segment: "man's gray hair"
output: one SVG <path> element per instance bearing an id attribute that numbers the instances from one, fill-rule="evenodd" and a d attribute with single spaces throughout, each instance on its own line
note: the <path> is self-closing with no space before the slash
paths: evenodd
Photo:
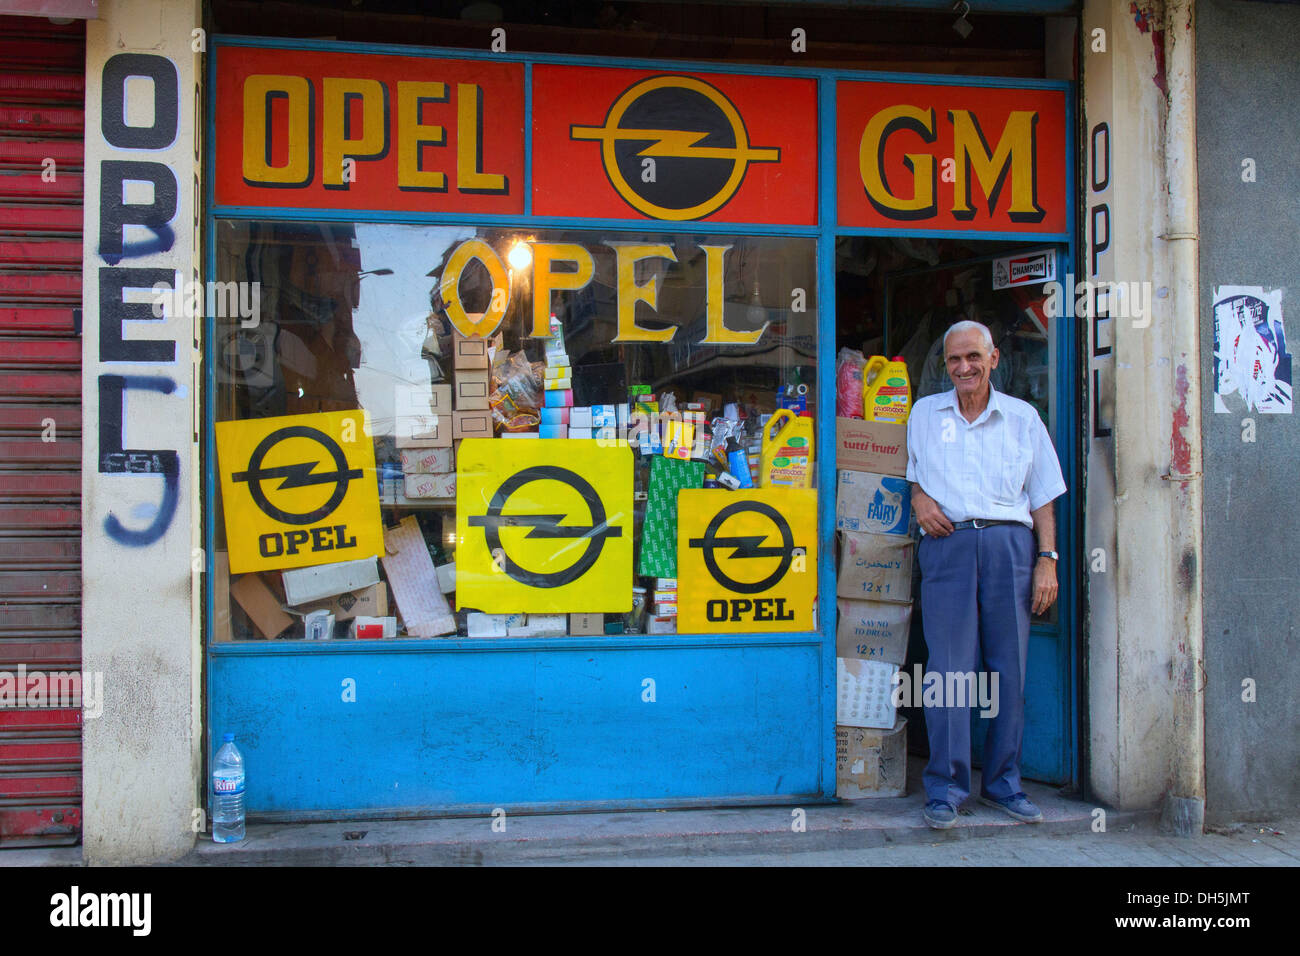
<path id="1" fill-rule="evenodd" d="M 991 355 L 994 345 L 991 333 L 988 327 L 981 323 L 970 320 L 963 320 L 955 323 L 946 331 L 943 337 L 943 349 L 946 356 L 946 344 L 949 336 L 955 333 L 969 331 L 980 331 L 987 352 Z"/>

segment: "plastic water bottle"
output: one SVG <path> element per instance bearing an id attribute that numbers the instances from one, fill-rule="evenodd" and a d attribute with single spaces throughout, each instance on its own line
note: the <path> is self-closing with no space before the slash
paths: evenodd
<path id="1" fill-rule="evenodd" d="M 244 802 L 245 780 L 244 759 L 234 743 L 234 734 L 224 733 L 222 746 L 217 753 L 213 765 L 212 775 L 213 789 L 213 841 L 219 843 L 237 842 L 245 838 L 245 815 Z"/>

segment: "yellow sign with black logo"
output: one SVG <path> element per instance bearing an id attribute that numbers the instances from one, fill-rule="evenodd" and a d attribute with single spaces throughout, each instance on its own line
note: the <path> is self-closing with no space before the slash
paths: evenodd
<path id="1" fill-rule="evenodd" d="M 813 489 L 769 488 L 749 491 L 683 490 L 678 494 L 678 633 L 761 632 L 804 631 L 815 629 L 813 606 L 817 591 L 817 496 Z"/>
<path id="2" fill-rule="evenodd" d="M 597 440 L 546 439 L 511 441 L 496 439 L 465 439 L 457 454 L 457 504 L 456 605 L 492 612 L 577 613 L 626 613 L 632 607 L 633 502 L 633 456 L 630 448 Z"/>
<path id="3" fill-rule="evenodd" d="M 357 410 L 216 423 L 216 440 L 231 573 L 293 568 L 381 555 L 383 540 L 373 442 L 367 434 L 365 411 Z"/>

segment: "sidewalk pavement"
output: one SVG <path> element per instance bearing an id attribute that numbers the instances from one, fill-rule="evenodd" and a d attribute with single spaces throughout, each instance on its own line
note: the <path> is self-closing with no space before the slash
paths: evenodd
<path id="1" fill-rule="evenodd" d="M 203 835 L 193 851 L 173 865 L 187 866 L 582 865 L 618 866 L 927 865 L 1166 866 L 1229 865 L 1300 865 L 1300 817 L 1267 824 L 1235 824 L 1192 839 L 1161 835 L 1155 811 L 1127 812 L 1101 808 L 1045 786 L 1026 783 L 1027 794 L 1043 809 L 1044 823 L 1027 826 L 970 798 L 961 808 L 957 827 L 944 831 L 931 830 L 920 819 L 924 801 L 917 766 L 906 797 L 823 805 L 525 815 L 486 816 L 425 820 L 249 825 L 244 841 L 219 846 Z M 53 849 L 0 851 L 0 866 L 80 866 L 79 847 Z M 1094 831 L 1097 809 L 1104 809 L 1105 832 Z"/>

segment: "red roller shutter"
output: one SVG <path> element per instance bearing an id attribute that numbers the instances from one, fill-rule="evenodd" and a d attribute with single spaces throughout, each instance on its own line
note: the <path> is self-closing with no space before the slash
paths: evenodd
<path id="1" fill-rule="evenodd" d="M 11 679 L 9 700 L 0 684 L 0 848 L 77 842 L 81 828 L 81 710 L 77 707 L 32 706 L 38 689 L 47 687 L 37 673 L 80 671 L 81 565 L 80 561 L 81 345 L 77 325 L 81 301 L 82 185 L 84 146 L 85 22 L 57 25 L 38 17 L 0 17 L 0 680 Z"/>

